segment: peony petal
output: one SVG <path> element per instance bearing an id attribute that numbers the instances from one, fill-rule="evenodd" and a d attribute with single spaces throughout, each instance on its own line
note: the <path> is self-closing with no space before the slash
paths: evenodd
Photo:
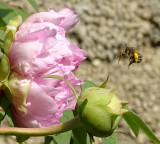
<path id="1" fill-rule="evenodd" d="M 53 98 L 48 95 L 47 94 L 43 89 L 41 89 L 37 83 L 33 82 L 28 96 L 27 98 L 27 102 L 30 102 L 31 104 L 30 108 L 29 106 L 28 109 L 31 113 L 32 111 L 32 114 L 40 117 L 47 117 L 55 113 L 56 113 L 57 109 L 57 107 L 56 103 Z"/>
<path id="2" fill-rule="evenodd" d="M 73 73 L 77 68 L 80 64 L 81 61 L 85 59 L 85 52 L 77 47 L 75 44 L 71 44 L 65 37 L 65 33 L 75 25 L 78 21 L 78 15 L 74 14 L 73 10 L 67 8 L 57 11 L 56 8 L 52 8 L 49 12 L 43 12 L 37 13 L 31 16 L 24 21 L 19 28 L 20 29 L 16 32 L 14 40 L 8 55 L 9 57 L 11 68 L 11 73 L 15 73 L 24 79 L 31 78 L 32 82 L 29 93 L 25 94 L 27 95 L 26 103 L 22 106 L 26 109 L 26 113 L 23 113 L 16 107 L 13 108 L 13 116 L 18 125 L 22 127 L 44 127 L 53 125 L 58 124 L 65 110 L 74 109 L 76 104 L 76 99 L 71 89 L 65 82 L 58 79 L 48 78 L 43 78 L 39 76 L 44 75 L 55 75 L 63 77 L 71 83 L 73 87 L 75 87 L 82 84 L 82 80 L 80 78 L 76 78 Z M 20 86 L 22 81 L 21 80 L 19 84 Z M 23 89 L 28 88 L 24 86 Z M 11 80 L 13 78 L 10 76 Z"/>

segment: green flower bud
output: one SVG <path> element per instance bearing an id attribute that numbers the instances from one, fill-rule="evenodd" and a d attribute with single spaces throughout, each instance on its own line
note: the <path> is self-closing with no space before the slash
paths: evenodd
<path id="1" fill-rule="evenodd" d="M 87 88 L 83 91 L 78 99 L 77 103 L 77 107 L 81 122 L 89 133 L 95 136 L 100 137 L 105 137 L 110 136 L 117 127 L 123 113 L 127 112 L 127 110 L 122 108 L 122 103 L 115 94 L 116 89 L 111 90 L 107 90 L 103 88 L 95 87 L 89 87 L 91 88 Z"/>

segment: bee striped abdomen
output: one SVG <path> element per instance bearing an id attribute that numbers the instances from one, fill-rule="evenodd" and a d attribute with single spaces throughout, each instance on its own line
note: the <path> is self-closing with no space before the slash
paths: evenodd
<path id="1" fill-rule="evenodd" d="M 137 63 L 140 63 L 142 60 L 142 55 L 138 53 L 138 58 Z"/>

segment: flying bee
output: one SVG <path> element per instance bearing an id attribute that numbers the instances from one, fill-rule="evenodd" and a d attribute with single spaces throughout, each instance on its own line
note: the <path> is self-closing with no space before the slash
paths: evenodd
<path id="1" fill-rule="evenodd" d="M 142 60 L 142 55 L 136 51 L 137 50 L 132 47 L 128 47 L 125 43 L 126 47 L 118 56 L 119 56 L 118 64 L 122 56 L 123 57 L 129 57 L 129 62 L 128 69 L 130 65 L 134 63 L 140 63 Z"/>

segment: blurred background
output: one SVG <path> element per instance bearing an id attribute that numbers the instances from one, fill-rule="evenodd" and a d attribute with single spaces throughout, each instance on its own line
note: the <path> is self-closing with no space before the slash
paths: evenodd
<path id="1" fill-rule="evenodd" d="M 109 81 L 107 85 L 109 89 L 117 88 L 117 95 L 122 100 L 129 102 L 128 107 L 135 111 L 147 124 L 160 140 L 160 0 L 37 0 L 41 12 L 42 11 L 46 11 L 51 7 L 55 6 L 59 9 L 66 7 L 72 8 L 80 16 L 79 22 L 74 29 L 67 33 L 67 37 L 69 41 L 77 44 L 81 48 L 85 50 L 87 54 L 87 58 L 85 62 L 83 62 L 75 74 L 83 79 L 90 80 L 100 85 L 106 78 L 109 74 Z M 139 135 L 136 139 L 135 137 L 125 122 L 122 120 L 119 127 L 120 130 L 126 133 L 125 135 L 117 133 L 119 144 L 153 144 L 141 130 Z M 137 64 L 132 64 L 128 70 L 129 59 L 121 59 L 118 65 L 118 58 L 115 58 L 118 53 L 125 47 L 125 43 L 129 46 L 138 48 L 138 52 L 142 54 L 143 59 L 141 63 Z M 28 4 L 26 0 L 2 0 L 3 2 L 7 2 L 11 4 L 19 5 L 27 9 L 32 12 L 34 12 L 32 7 Z M 14 137 L 4 137 L 0 136 L 0 141 L 9 144 L 15 143 Z M 29 140 L 29 144 L 35 143 L 39 144 L 43 144 L 43 138 L 36 138 Z"/>

